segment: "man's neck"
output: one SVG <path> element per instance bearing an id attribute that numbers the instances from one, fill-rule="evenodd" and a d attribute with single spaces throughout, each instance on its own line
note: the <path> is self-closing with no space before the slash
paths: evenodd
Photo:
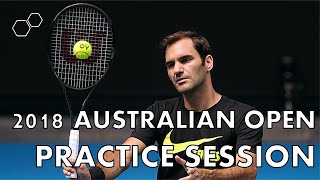
<path id="1" fill-rule="evenodd" d="M 215 105 L 221 99 L 221 95 L 215 91 L 213 87 L 211 86 L 212 87 L 205 88 L 201 90 L 197 90 L 197 91 L 192 93 L 186 94 L 183 95 L 185 109 L 192 110 L 198 112 L 206 110 Z"/>

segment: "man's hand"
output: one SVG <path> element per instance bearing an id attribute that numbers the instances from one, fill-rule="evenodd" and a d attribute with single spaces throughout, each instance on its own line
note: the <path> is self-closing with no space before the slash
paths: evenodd
<path id="1" fill-rule="evenodd" d="M 70 176 L 72 174 L 70 173 L 76 172 L 78 176 L 79 177 L 75 180 L 91 180 L 91 176 L 89 171 L 85 164 L 81 164 L 80 167 L 76 168 L 70 167 L 66 167 L 65 164 L 62 164 L 63 170 L 64 175 L 66 176 Z M 72 159 L 69 159 L 70 163 L 73 164 L 76 162 Z"/>
<path id="2" fill-rule="evenodd" d="M 215 169 L 195 168 L 190 168 L 185 165 L 186 161 L 178 156 L 175 156 L 176 161 L 183 166 L 188 174 L 189 175 L 181 179 L 181 180 L 200 179 L 226 179 L 230 180 L 249 179 L 255 179 L 257 174 L 257 170 L 256 163 L 255 158 L 256 160 L 256 154 L 248 151 L 244 151 L 253 158 L 253 163 L 248 167 L 244 168 L 237 166 L 235 166 L 223 169 Z M 236 157 L 236 162 L 246 162 L 246 159 L 242 158 L 240 158 L 237 154 Z"/>
<path id="3" fill-rule="evenodd" d="M 176 154 L 175 159 L 180 165 L 182 165 L 188 174 L 188 176 L 181 178 L 179 179 L 182 180 L 191 180 L 195 179 L 199 180 L 203 179 L 207 179 L 206 177 L 206 173 L 207 169 L 192 168 L 188 167 L 185 164 L 186 162 L 187 161 L 181 158 L 177 155 Z"/>

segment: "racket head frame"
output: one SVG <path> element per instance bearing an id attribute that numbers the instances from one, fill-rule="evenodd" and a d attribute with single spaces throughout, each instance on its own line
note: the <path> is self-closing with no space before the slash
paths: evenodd
<path id="1" fill-rule="evenodd" d="M 61 10 L 59 12 L 54 18 L 51 24 L 49 31 L 48 38 L 48 42 L 49 42 L 47 47 L 48 61 L 54 75 L 58 80 L 66 99 L 70 117 L 71 121 L 71 128 L 74 129 L 74 122 L 75 124 L 74 117 L 74 113 L 72 109 L 73 106 L 71 101 L 70 100 L 69 95 L 73 93 L 74 92 L 89 91 L 82 103 L 80 111 L 84 109 L 85 106 L 87 101 L 90 97 L 97 85 L 106 75 L 109 71 L 109 69 L 112 65 L 115 53 L 115 34 L 113 30 L 113 27 L 112 22 L 109 16 L 100 8 L 94 5 L 86 3 L 74 3 L 76 4 L 72 4 L 65 7 Z M 51 41 L 53 28 L 55 24 L 55 23 L 60 16 L 62 14 L 71 8 L 77 7 L 81 7 L 81 6 L 85 7 L 89 7 L 95 9 L 105 17 L 111 29 L 113 38 L 112 39 L 112 47 L 111 54 L 109 60 L 108 67 L 100 79 L 99 79 L 92 85 L 85 88 L 76 88 L 68 85 L 64 83 L 58 75 L 55 70 L 52 62 L 51 47 Z"/>
<path id="2" fill-rule="evenodd" d="M 47 51 L 49 63 L 52 70 L 52 71 L 60 84 L 63 88 L 63 92 L 67 94 L 68 89 L 69 89 L 77 91 L 92 89 L 89 93 L 89 96 L 95 87 L 106 75 L 109 71 L 109 69 L 112 65 L 115 53 L 115 34 L 113 30 L 114 29 L 110 17 L 100 8 L 94 5 L 86 3 L 76 3 L 65 7 L 56 15 L 52 22 L 50 26 L 48 37 L 48 42 Z M 64 83 L 58 75 L 55 70 L 52 62 L 51 49 L 51 34 L 55 23 L 62 13 L 63 13 L 69 9 L 75 7 L 75 6 L 79 6 L 79 7 L 83 6 L 87 6 L 92 8 L 100 12 L 107 20 L 112 31 L 113 36 L 112 43 L 112 48 L 109 62 L 108 64 L 109 66 L 106 71 L 99 80 L 98 80 L 92 85 L 85 88 L 75 88 Z"/>

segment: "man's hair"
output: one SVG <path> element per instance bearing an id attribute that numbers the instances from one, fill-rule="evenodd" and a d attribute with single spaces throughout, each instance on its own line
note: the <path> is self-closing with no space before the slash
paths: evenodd
<path id="1" fill-rule="evenodd" d="M 210 45 L 208 41 L 202 36 L 197 34 L 196 32 L 190 31 L 179 31 L 169 35 L 162 40 L 160 44 L 160 47 L 165 51 L 167 47 L 182 39 L 188 38 L 192 40 L 195 48 L 199 54 L 202 60 L 203 64 L 207 55 L 211 55 L 212 54 Z"/>

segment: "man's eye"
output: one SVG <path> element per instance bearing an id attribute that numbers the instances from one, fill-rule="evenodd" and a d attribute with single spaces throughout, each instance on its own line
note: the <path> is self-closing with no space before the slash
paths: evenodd
<path id="1" fill-rule="evenodd" d="M 181 59 L 181 61 L 179 62 L 183 63 L 190 62 L 188 61 L 192 60 L 191 56 L 190 58 L 185 58 Z"/>
<path id="2" fill-rule="evenodd" d="M 167 66 L 167 68 L 171 68 L 175 65 L 172 63 L 168 63 Z"/>

